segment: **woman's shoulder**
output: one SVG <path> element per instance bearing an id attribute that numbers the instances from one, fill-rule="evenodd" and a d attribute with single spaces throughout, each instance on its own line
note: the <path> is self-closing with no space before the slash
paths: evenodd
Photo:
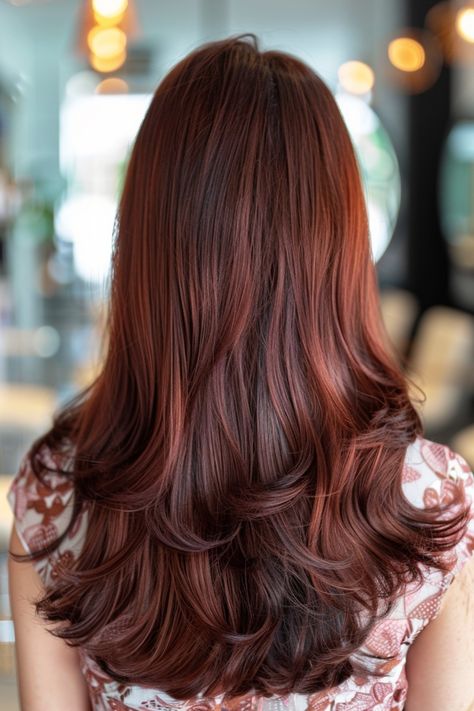
<path id="1" fill-rule="evenodd" d="M 32 461 L 31 448 L 22 456 L 7 493 L 7 500 L 11 508 L 17 533 L 26 551 L 34 553 L 52 542 L 66 530 L 72 515 L 75 497 L 74 480 L 68 475 L 71 459 L 69 455 L 55 453 L 44 443 L 36 454 L 34 467 Z M 72 527 L 57 549 L 42 557 L 32 561 L 42 580 L 46 585 L 55 579 L 55 569 L 58 563 L 67 564 L 78 554 L 84 531 L 84 516 L 81 512 Z"/>

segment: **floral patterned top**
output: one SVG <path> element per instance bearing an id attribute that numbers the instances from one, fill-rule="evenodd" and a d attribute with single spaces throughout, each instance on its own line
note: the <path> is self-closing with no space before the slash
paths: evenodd
<path id="1" fill-rule="evenodd" d="M 374 627 L 361 650 L 380 656 L 393 657 L 390 661 L 373 661 L 382 676 L 352 676 L 336 687 L 313 694 L 291 694 L 287 696 L 264 698 L 250 694 L 228 700 L 223 696 L 209 698 L 199 695 L 186 701 L 175 700 L 161 690 L 137 685 L 126 686 L 106 675 L 84 651 L 80 650 L 81 668 L 88 685 L 92 710 L 99 711 L 157 710 L 204 711 L 387 711 L 403 710 L 407 692 L 405 664 L 408 649 L 418 634 L 438 613 L 442 597 L 454 578 L 474 551 L 474 476 L 466 461 L 448 447 L 419 436 L 407 449 L 404 466 L 402 487 L 407 498 L 420 508 L 449 500 L 454 480 L 461 480 L 467 498 L 471 505 L 471 515 L 467 531 L 450 556 L 450 570 L 447 574 L 426 566 L 422 585 L 414 583 L 406 588 L 405 592 L 388 615 Z M 67 526 L 74 493 L 72 484 L 63 474 L 46 473 L 44 486 L 38 481 L 29 467 L 27 455 L 24 455 L 7 495 L 13 513 L 18 534 L 26 549 L 32 550 L 54 538 Z M 86 525 L 86 513 L 81 513 L 69 535 L 49 557 L 33 562 L 44 584 L 53 583 L 58 560 L 74 559 L 79 552 Z M 52 455 L 47 453 L 53 465 Z"/>

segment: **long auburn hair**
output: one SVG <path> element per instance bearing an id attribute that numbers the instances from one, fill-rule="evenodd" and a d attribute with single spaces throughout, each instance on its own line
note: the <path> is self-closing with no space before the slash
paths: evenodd
<path id="1" fill-rule="evenodd" d="M 331 92 L 315 72 L 297 57 L 280 51 L 261 51 L 252 32 L 201 45 L 176 64 L 158 86 L 135 140 L 118 209 L 112 264 L 106 351 L 99 376 L 55 414 L 51 429 L 32 444 L 29 454 L 37 477 L 48 467 L 40 458 L 45 446 L 59 456 L 58 468 L 74 481 L 74 510 L 68 530 L 34 558 L 56 549 L 85 506 L 89 522 L 83 548 L 74 564 L 65 565 L 36 608 L 46 620 L 60 622 L 51 633 L 87 650 L 103 670 L 119 681 L 156 687 L 179 699 L 224 692 L 228 695 L 310 693 L 339 683 L 359 669 L 350 655 L 361 646 L 376 619 L 388 609 L 405 584 L 421 578 L 421 563 L 444 569 L 443 553 L 459 538 L 464 517 L 440 518 L 440 508 L 420 510 L 410 505 L 400 487 L 406 449 L 422 432 L 422 424 L 408 393 L 407 377 L 391 352 L 382 322 L 361 179 L 351 140 Z"/>

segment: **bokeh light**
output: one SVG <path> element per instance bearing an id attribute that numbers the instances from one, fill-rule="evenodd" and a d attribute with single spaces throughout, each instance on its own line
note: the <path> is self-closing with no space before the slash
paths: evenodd
<path id="1" fill-rule="evenodd" d="M 407 93 L 412 94 L 423 92 L 433 85 L 439 77 L 443 64 L 443 55 L 442 46 L 436 35 L 430 30 L 426 28 L 419 28 L 407 27 L 402 29 L 387 42 L 384 59 L 380 65 L 380 72 L 382 81 L 395 85 Z"/>
<path id="2" fill-rule="evenodd" d="M 466 7 L 458 10 L 455 24 L 457 32 L 462 39 L 470 43 L 474 43 L 474 7 Z"/>
<path id="3" fill-rule="evenodd" d="M 101 59 L 111 59 L 121 54 L 125 51 L 127 43 L 127 38 L 125 33 L 118 27 L 103 28 L 95 25 L 89 32 L 87 38 L 87 42 L 92 54 Z"/>
<path id="4" fill-rule="evenodd" d="M 88 45 L 91 51 L 89 59 L 91 65 L 96 71 L 104 73 L 114 71 L 121 67 L 124 63 L 126 59 L 126 55 L 127 37 L 124 31 L 117 27 L 110 27 L 106 28 L 99 26 L 95 26 L 89 32 L 87 38 Z"/>
<path id="5" fill-rule="evenodd" d="M 35 351 L 39 357 L 46 358 L 52 357 L 58 352 L 61 341 L 58 331 L 53 327 L 49 325 L 44 325 L 37 328 L 34 333 L 33 340 L 33 346 Z"/>
<path id="6" fill-rule="evenodd" d="M 92 0 L 92 7 L 96 21 L 102 24 L 115 24 L 121 21 L 128 6 L 128 0 Z"/>
<path id="7" fill-rule="evenodd" d="M 345 63 L 340 66 L 338 72 L 338 77 L 341 88 L 350 93 L 358 95 L 366 94 L 371 91 L 374 85 L 375 78 L 374 73 L 370 66 L 361 61 L 353 60 Z"/>
<path id="8" fill-rule="evenodd" d="M 125 62 L 127 56 L 125 51 L 117 55 L 109 58 L 102 58 L 90 53 L 89 60 L 90 64 L 97 72 L 104 73 L 115 71 L 121 67 L 122 67 Z"/>
<path id="9" fill-rule="evenodd" d="M 401 71 L 410 72 L 418 71 L 425 65 L 426 57 L 425 51 L 420 42 L 413 38 L 409 37 L 397 37 L 390 42 L 388 46 L 388 57 L 393 66 Z"/>
<path id="10" fill-rule="evenodd" d="M 127 82 L 123 79 L 119 77 L 108 77 L 100 82 L 95 89 L 95 93 L 100 94 L 123 94 L 128 92 L 129 88 Z"/>

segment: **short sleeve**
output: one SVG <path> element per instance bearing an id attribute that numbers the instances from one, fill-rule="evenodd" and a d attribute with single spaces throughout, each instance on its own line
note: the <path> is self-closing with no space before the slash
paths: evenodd
<path id="1" fill-rule="evenodd" d="M 454 499 L 455 489 L 460 488 L 462 493 L 462 500 L 455 506 L 449 506 L 449 510 L 444 517 L 449 518 L 456 512 L 468 507 L 468 514 L 465 531 L 458 543 L 451 549 L 445 552 L 444 557 L 449 569 L 447 573 L 433 568 L 425 568 L 423 585 L 408 592 L 405 598 L 406 617 L 416 626 L 417 632 L 438 616 L 445 593 L 464 566 L 474 555 L 474 477 L 472 469 L 464 458 L 447 446 L 424 439 L 418 450 L 419 457 L 416 463 L 416 469 L 409 465 L 406 490 L 410 486 L 417 490 L 416 504 L 422 507 L 427 507 L 442 504 L 448 504 Z M 413 474 L 418 471 L 418 480 Z"/>
<path id="2" fill-rule="evenodd" d="M 35 552 L 53 541 L 64 532 L 70 522 L 74 500 L 74 483 L 62 472 L 56 470 L 58 461 L 44 445 L 41 451 L 41 460 L 47 467 L 41 473 L 43 481 L 38 478 L 32 468 L 29 451 L 22 458 L 7 493 L 7 500 L 11 508 L 17 533 L 26 551 Z M 83 517 L 80 513 L 72 528 L 57 549 L 41 558 L 32 561 L 43 583 L 48 586 L 55 579 L 57 562 L 68 565 L 78 553 L 80 541 L 83 535 Z"/>

